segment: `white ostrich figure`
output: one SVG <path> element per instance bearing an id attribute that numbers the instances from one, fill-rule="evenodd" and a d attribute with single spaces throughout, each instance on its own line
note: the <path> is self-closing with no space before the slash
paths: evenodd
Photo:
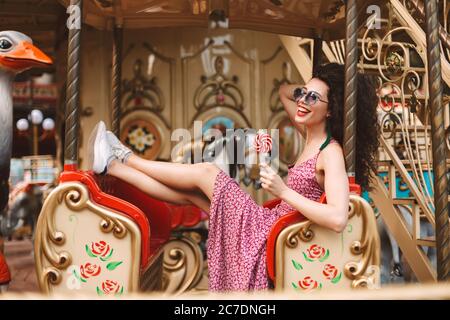
<path id="1" fill-rule="evenodd" d="M 8 200 L 8 185 L 10 162 L 12 146 L 12 122 L 13 114 L 12 91 L 12 85 L 15 75 L 30 68 L 38 66 L 47 66 L 52 63 L 51 59 L 36 47 L 32 44 L 32 40 L 27 36 L 19 32 L 13 31 L 1 31 L 0 34 L 0 191 L 0 212 L 4 208 Z"/>
<path id="2" fill-rule="evenodd" d="M 27 36 L 19 32 L 13 31 L 1 31 L 0 34 L 0 219 L 2 218 L 1 214 L 8 203 L 9 187 L 9 176 L 12 147 L 12 138 L 13 134 L 12 127 L 13 112 L 12 89 L 12 85 L 15 75 L 23 71 L 36 66 L 49 66 L 52 62 L 50 58 L 32 44 L 32 40 Z M 9 274 L 7 271 L 7 266 L 0 251 L 0 292 L 5 289 L 6 285 L 10 279 L 3 279 L 1 275 Z"/>

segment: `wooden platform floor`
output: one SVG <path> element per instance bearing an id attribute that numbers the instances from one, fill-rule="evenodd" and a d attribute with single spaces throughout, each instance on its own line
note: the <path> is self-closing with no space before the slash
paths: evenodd
<path id="1" fill-rule="evenodd" d="M 35 272 L 33 248 L 31 239 L 26 239 L 22 240 L 4 241 L 4 254 L 10 270 L 12 279 L 8 287 L 8 292 L 39 292 L 36 274 Z"/>

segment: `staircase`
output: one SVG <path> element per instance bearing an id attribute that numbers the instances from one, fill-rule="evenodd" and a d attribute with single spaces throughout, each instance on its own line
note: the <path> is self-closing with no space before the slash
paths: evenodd
<path id="1" fill-rule="evenodd" d="M 379 169 L 382 173 L 374 181 L 370 195 L 384 222 L 395 239 L 418 281 L 423 282 L 437 281 L 435 262 L 427 253 L 436 246 L 434 234 L 435 226 L 432 174 L 431 135 L 428 104 L 426 100 L 428 96 L 426 69 L 426 40 L 424 31 L 407 8 L 398 0 L 390 0 L 388 6 L 390 12 L 388 18 L 378 20 L 382 26 L 381 30 L 370 29 L 366 26 L 362 29 L 358 40 L 360 57 L 358 65 L 359 69 L 378 76 L 380 80 L 379 94 L 380 98 L 379 117 L 384 132 L 380 138 Z M 309 78 L 313 59 L 312 52 L 306 48 L 313 48 L 313 41 L 294 37 L 280 36 L 281 41 L 306 82 Z M 324 58 L 330 62 L 345 63 L 345 44 L 344 40 L 323 43 L 322 50 Z M 441 54 L 442 76 L 445 83 L 450 86 L 450 63 L 443 49 Z M 449 96 L 444 96 L 444 104 L 446 107 L 445 126 L 450 133 Z M 368 25 L 375 23 L 373 16 Z M 450 160 L 447 158 L 447 165 L 450 170 Z M 405 196 L 406 189 L 410 193 Z"/>
<path id="2" fill-rule="evenodd" d="M 425 220 L 430 223 L 434 230 L 435 226 L 434 215 L 422 192 L 418 187 L 416 183 L 409 173 L 404 164 L 384 137 L 381 137 L 381 141 L 382 147 L 389 156 L 389 160 L 385 161 L 384 166 L 388 166 L 387 182 L 387 186 L 380 178 L 374 179 L 373 188 L 369 195 L 373 200 L 390 232 L 392 233 L 419 282 L 436 281 L 436 273 L 433 267 L 433 264 L 425 253 L 422 247 L 435 247 L 435 238 L 421 238 L 421 220 Z M 412 194 L 412 197 L 397 197 L 397 188 L 396 173 L 400 174 L 402 180 L 405 181 L 408 188 Z M 408 223 L 400 208 L 406 208 L 409 212 L 412 223 Z"/>

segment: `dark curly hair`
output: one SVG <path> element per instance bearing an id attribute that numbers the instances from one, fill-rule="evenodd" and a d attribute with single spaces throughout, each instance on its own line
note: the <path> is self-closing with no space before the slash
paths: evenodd
<path id="1" fill-rule="evenodd" d="M 357 78 L 358 91 L 357 96 L 356 139 L 356 159 L 355 168 L 356 182 L 364 189 L 369 190 L 370 176 L 370 169 L 377 173 L 376 166 L 376 157 L 379 145 L 380 126 L 377 117 L 377 110 L 378 98 L 376 92 L 375 79 L 369 75 L 358 73 Z M 345 69 L 343 65 L 335 63 L 329 63 L 317 67 L 313 73 L 313 78 L 317 78 L 326 83 L 329 89 L 328 94 L 328 108 L 330 115 L 327 119 L 327 129 L 329 129 L 333 138 L 343 145 L 344 125 L 344 95 Z"/>

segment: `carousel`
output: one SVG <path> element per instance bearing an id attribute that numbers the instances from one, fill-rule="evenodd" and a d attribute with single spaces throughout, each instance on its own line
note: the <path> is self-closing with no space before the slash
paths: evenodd
<path id="1" fill-rule="evenodd" d="M 165 1 L 61 0 L 60 4 L 67 8 L 67 65 L 64 130 L 64 164 L 56 186 L 45 198 L 34 232 L 34 256 L 37 279 L 41 292 L 46 294 L 123 295 L 140 292 L 154 292 L 175 295 L 186 293 L 208 294 L 205 244 L 208 231 L 208 216 L 199 208 L 192 206 L 176 206 L 150 197 L 138 189 L 116 178 L 80 169 L 81 116 L 86 110 L 81 107 L 83 69 L 81 63 L 85 32 L 100 30 L 111 37 L 110 96 L 106 109 L 110 116 L 110 128 L 124 142 L 130 142 L 130 129 L 139 125 L 144 117 L 152 119 L 160 134 L 174 129 L 173 114 L 168 121 L 164 107 L 172 102 L 168 97 L 165 101 L 156 82 L 143 76 L 143 61 L 138 59 L 132 64 L 133 78 L 124 80 L 124 59 L 132 50 L 124 45 L 135 30 L 166 28 L 176 30 L 189 28 L 257 31 L 277 35 L 281 44 L 272 56 L 255 64 L 250 55 L 241 55 L 224 35 L 223 45 L 249 66 L 248 70 L 270 70 L 269 64 L 282 50 L 289 57 L 299 81 L 307 81 L 315 66 L 327 61 L 345 63 L 345 133 L 343 146 L 350 187 L 349 220 L 344 232 L 338 233 L 314 224 L 296 211 L 281 217 L 272 228 L 267 243 L 267 271 L 275 292 L 303 295 L 315 291 L 363 288 L 380 289 L 382 273 L 382 235 L 379 230 L 380 219 L 391 238 L 389 251 L 400 248 L 417 281 L 448 280 L 450 270 L 447 179 L 449 147 L 448 116 L 444 114 L 445 99 L 442 86 L 450 82 L 448 20 L 440 26 L 437 1 L 385 1 L 314 1 L 196 0 Z M 383 172 L 369 194 L 355 183 L 355 136 L 357 70 L 379 75 L 380 117 L 383 127 L 379 165 Z M 239 117 L 236 127 L 250 128 L 258 112 L 245 112 L 244 102 L 247 97 L 237 77 L 229 77 L 224 70 L 230 66 L 220 56 L 212 63 L 210 76 L 203 76 L 195 91 L 186 84 L 181 95 L 193 103 L 193 111 L 183 119 L 193 127 L 195 118 L 211 119 L 215 113 Z M 153 67 L 164 65 L 168 74 L 193 68 L 189 61 L 214 44 L 210 39 L 199 50 L 176 61 L 147 43 L 143 46 L 160 62 Z M 283 76 L 268 93 L 267 123 L 279 116 L 279 103 L 273 93 L 289 79 L 289 65 L 283 64 Z M 234 167 L 229 165 L 227 172 L 248 187 L 258 189 L 257 177 L 252 166 Z M 29 65 L 51 62 L 39 49 L 29 49 L 39 53 L 33 58 L 20 58 Z M 9 70 L 14 57 L 0 50 L 0 71 Z M 212 146 L 194 141 L 181 149 L 203 152 Z M 264 207 L 271 208 L 280 203 L 279 198 L 264 201 Z M 437 251 L 436 262 L 423 250 L 429 247 Z M 429 224 L 433 235 L 425 239 L 422 233 Z M 403 157 L 399 157 L 399 141 L 403 143 Z M 398 188 L 408 189 L 409 193 L 401 195 Z M 418 149 L 423 140 L 428 149 Z M 161 138 L 162 149 L 169 147 Z M 319 201 L 326 204 L 326 193 Z M 179 161 L 192 162 L 180 156 Z M 248 91 L 255 93 L 256 85 Z"/>

